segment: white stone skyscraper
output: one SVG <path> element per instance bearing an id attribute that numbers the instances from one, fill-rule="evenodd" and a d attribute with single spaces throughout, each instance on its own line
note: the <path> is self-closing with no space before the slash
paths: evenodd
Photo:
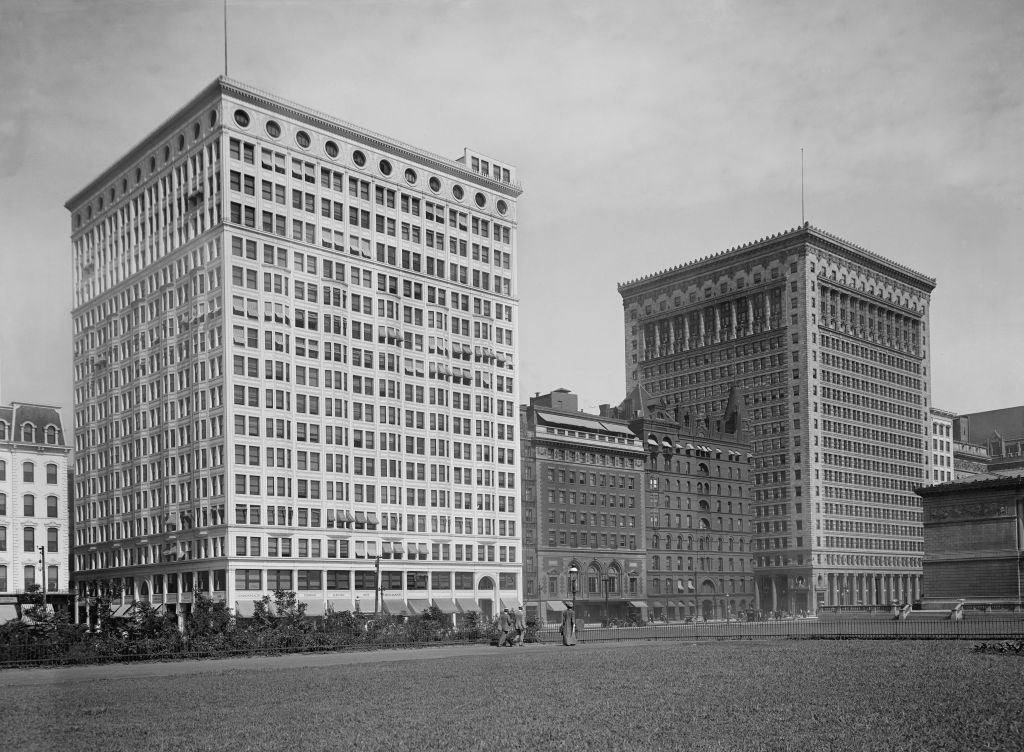
<path id="1" fill-rule="evenodd" d="M 514 167 L 468 150 L 456 160 L 445 158 L 220 77 L 70 200 L 74 274 L 75 579 L 81 595 L 111 584 L 182 614 L 197 592 L 208 593 L 246 615 L 257 598 L 277 588 L 296 590 L 315 615 L 326 608 L 374 610 L 378 558 L 384 605 L 390 612 L 415 611 L 433 601 L 446 610 L 493 610 L 522 597 L 517 465 L 517 377 L 516 200 L 521 192 Z"/>

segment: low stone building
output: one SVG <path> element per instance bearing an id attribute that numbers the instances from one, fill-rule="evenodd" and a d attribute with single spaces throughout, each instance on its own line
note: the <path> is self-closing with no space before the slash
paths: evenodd
<path id="1" fill-rule="evenodd" d="M 963 480 L 916 489 L 922 500 L 924 530 L 923 601 L 926 607 L 944 607 L 961 599 L 968 603 L 1021 607 L 1022 567 L 1024 552 L 1024 469 L 1009 472 L 980 474 Z"/>

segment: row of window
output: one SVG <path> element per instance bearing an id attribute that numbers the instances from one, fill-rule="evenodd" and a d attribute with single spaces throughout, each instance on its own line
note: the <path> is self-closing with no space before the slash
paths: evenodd
<path id="1" fill-rule="evenodd" d="M 46 592 L 57 592 L 59 589 L 59 566 L 48 565 L 46 572 Z M 37 567 L 33 565 L 25 565 L 23 572 L 23 588 L 27 589 L 42 583 L 37 583 Z M 5 593 L 10 592 L 8 577 L 8 567 L 5 565 L 0 565 L 0 593 Z"/>
<path id="2" fill-rule="evenodd" d="M 475 572 L 428 571 L 422 570 L 389 571 L 330 569 L 326 570 L 312 569 L 236 569 L 235 574 L 235 589 L 256 591 L 281 589 L 302 591 L 315 590 L 340 590 L 375 591 L 380 589 L 387 593 L 417 590 L 474 591 L 478 588 L 489 589 L 493 587 L 493 580 L 485 577 L 477 585 Z M 517 585 L 517 573 L 500 573 L 498 583 L 499 590 L 515 590 Z"/>
<path id="3" fill-rule="evenodd" d="M 35 463 L 28 461 L 22 462 L 22 478 L 23 482 L 35 482 Z M 58 468 L 57 464 L 51 463 L 46 464 L 45 476 L 47 484 L 54 485 L 58 484 Z M 0 481 L 7 480 L 7 462 L 4 460 L 0 460 Z"/>
<path id="4" fill-rule="evenodd" d="M 27 553 L 34 553 L 36 550 L 36 528 L 32 527 L 25 527 L 22 529 L 23 551 Z M 58 528 L 47 528 L 46 535 L 46 549 L 47 553 L 59 553 L 59 540 L 60 532 Z M 7 529 L 5 526 L 0 526 L 0 552 L 4 552 L 8 550 Z"/>
<path id="5" fill-rule="evenodd" d="M 24 422 L 21 426 L 21 442 L 36 442 L 36 428 L 34 424 L 30 422 Z M 48 424 L 43 431 L 43 443 L 56 445 L 58 442 L 58 427 Z M 14 438 L 14 432 L 9 424 L 5 421 L 0 421 L 0 441 L 11 440 Z"/>
<path id="6" fill-rule="evenodd" d="M 23 496 L 23 516 L 30 517 L 36 516 L 36 497 L 30 493 Z M 46 500 L 46 516 L 50 518 L 57 518 L 59 515 L 59 502 L 57 496 L 48 496 Z M 4 516 L 8 515 L 7 501 L 7 495 L 4 493 L 0 493 L 0 516 Z"/>

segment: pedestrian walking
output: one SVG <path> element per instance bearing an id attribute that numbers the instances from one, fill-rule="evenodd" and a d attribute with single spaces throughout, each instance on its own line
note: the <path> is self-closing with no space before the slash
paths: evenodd
<path id="1" fill-rule="evenodd" d="M 505 608 L 499 618 L 499 624 L 501 631 L 501 637 L 498 644 L 499 647 L 508 646 L 512 646 L 512 641 L 514 626 L 514 620 L 508 608 Z"/>
<path id="2" fill-rule="evenodd" d="M 523 607 L 519 606 L 517 610 L 514 614 L 514 624 L 515 636 L 513 642 L 514 645 L 522 646 L 524 641 L 525 631 L 526 626 L 525 621 L 525 617 Z"/>
<path id="3" fill-rule="evenodd" d="M 560 632 L 562 637 L 563 645 L 568 646 L 574 646 L 576 643 L 576 634 L 575 613 L 572 604 L 566 604 L 567 607 L 562 616 L 562 623 L 560 627 Z"/>

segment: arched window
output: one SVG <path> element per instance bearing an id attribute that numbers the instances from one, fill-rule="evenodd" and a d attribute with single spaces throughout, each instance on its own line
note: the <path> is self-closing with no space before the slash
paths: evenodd
<path id="1" fill-rule="evenodd" d="M 35 504 L 34 506 L 35 498 L 33 494 L 25 494 L 23 498 L 23 513 L 25 517 L 35 516 Z"/>
<path id="2" fill-rule="evenodd" d="M 8 592 L 7 571 L 7 565 L 0 565 L 0 592 Z"/>
<path id="3" fill-rule="evenodd" d="M 58 552 L 58 539 L 59 533 L 58 528 L 47 528 L 47 552 L 52 553 Z"/>
<path id="4" fill-rule="evenodd" d="M 56 427 L 52 425 L 48 425 L 45 430 L 45 440 L 44 438 L 46 444 L 57 444 L 57 431 Z"/>
<path id="5" fill-rule="evenodd" d="M 24 552 L 31 553 L 35 553 L 35 529 L 32 527 L 23 527 L 23 541 L 24 545 L 23 548 Z"/>
<path id="6" fill-rule="evenodd" d="M 588 568 L 587 576 L 588 592 L 591 594 L 596 594 L 600 592 L 600 588 L 599 584 L 600 580 L 600 571 L 596 564 L 591 564 Z"/>
<path id="7" fill-rule="evenodd" d="M 6 480 L 6 461 L 0 459 L 0 480 Z"/>
<path id="8" fill-rule="evenodd" d="M 46 483 L 52 485 L 58 484 L 57 478 L 58 472 L 57 465 L 52 463 L 46 464 Z"/>
<path id="9" fill-rule="evenodd" d="M 660 570 L 660 556 L 656 555 L 652 559 L 652 569 L 656 570 Z"/>
<path id="10" fill-rule="evenodd" d="M 24 588 L 30 588 L 36 584 L 35 577 L 35 567 L 32 565 L 26 565 L 24 568 Z"/>
<path id="11" fill-rule="evenodd" d="M 34 426 L 31 422 L 26 422 L 22 424 L 22 433 L 21 440 L 25 442 L 34 442 Z"/>
<path id="12" fill-rule="evenodd" d="M 52 518 L 58 518 L 58 497 L 51 495 L 47 497 L 47 517 Z"/>
<path id="13" fill-rule="evenodd" d="M 8 440 L 8 424 L 4 421 L 0 421 L 0 440 Z"/>
<path id="14" fill-rule="evenodd" d="M 23 463 L 23 482 L 34 482 L 34 463 L 27 461 Z"/>

